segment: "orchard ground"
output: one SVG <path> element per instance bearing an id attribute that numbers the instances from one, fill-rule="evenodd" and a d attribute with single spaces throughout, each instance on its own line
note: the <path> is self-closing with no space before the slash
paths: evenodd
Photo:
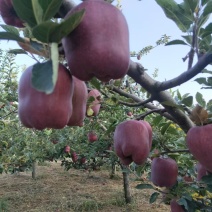
<path id="1" fill-rule="evenodd" d="M 45 212 L 49 211 L 53 212 L 82 211 L 89 211 L 93 212 L 97 211 L 108 212 L 135 211 L 146 212 L 150 212 L 154 211 L 159 212 L 165 212 L 170 211 L 170 207 L 161 203 L 159 199 L 155 204 L 149 204 L 149 198 L 153 191 L 151 190 L 139 190 L 134 187 L 139 183 L 135 181 L 131 183 L 131 190 L 133 198 L 133 203 L 130 205 L 126 205 L 123 194 L 123 186 L 121 173 L 120 171 L 114 179 L 110 179 L 108 170 L 104 170 L 92 172 L 90 174 L 86 171 L 71 169 L 68 171 L 64 171 L 59 162 L 58 163 L 52 162 L 45 162 L 44 164 L 37 166 L 37 178 L 33 181 L 30 171 L 13 174 L 4 174 L 0 176 L 0 211 L 32 212 Z M 131 176 L 132 179 L 135 176 Z"/>

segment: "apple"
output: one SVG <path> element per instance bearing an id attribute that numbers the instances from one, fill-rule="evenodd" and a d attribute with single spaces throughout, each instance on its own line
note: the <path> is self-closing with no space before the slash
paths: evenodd
<path id="1" fill-rule="evenodd" d="M 72 152 L 71 155 L 72 160 L 75 164 L 77 162 L 78 158 L 78 156 L 76 152 Z"/>
<path id="2" fill-rule="evenodd" d="M 188 132 L 186 138 L 186 143 L 188 148 L 190 152 L 196 159 L 198 161 L 210 172 L 212 172 L 212 138 L 211 134 L 212 130 L 212 124 L 208 124 L 208 125 L 192 127 Z"/>
<path id="3" fill-rule="evenodd" d="M 150 124 L 146 121 L 142 120 L 139 121 L 142 122 L 146 127 L 148 131 L 149 135 L 149 145 L 151 151 L 152 143 L 152 128 Z"/>
<path id="4" fill-rule="evenodd" d="M 191 176 L 190 176 L 184 175 L 186 176 L 183 176 L 184 181 L 187 182 L 193 182 L 193 180 Z"/>
<path id="5" fill-rule="evenodd" d="M 121 162 L 125 165 L 129 165 L 133 160 L 136 164 L 141 165 L 145 162 L 149 154 L 150 150 L 150 139 L 149 132 L 144 123 L 140 121 L 134 120 L 127 120 L 117 125 L 117 126 L 114 133 L 114 149 Z"/>
<path id="6" fill-rule="evenodd" d="M 197 175 L 197 181 L 200 181 L 202 177 L 207 175 L 208 173 L 206 169 L 202 164 L 198 162 L 196 165 Z"/>
<path id="7" fill-rule="evenodd" d="M 18 111 L 19 119 L 25 127 L 39 129 L 37 130 L 42 130 L 46 128 L 62 129 L 66 126 L 72 114 L 72 110 L 73 84 L 72 77 L 70 73 L 66 68 L 66 67 L 61 64 L 60 63 L 58 73 L 58 77 L 54 91 L 50 94 L 46 94 L 43 92 L 41 92 L 32 87 L 31 79 L 33 66 L 28 67 L 24 72 L 21 77 L 19 82 L 18 91 L 18 100 L 19 98 Z"/>
<path id="8" fill-rule="evenodd" d="M 172 212 L 185 212 L 184 208 L 182 207 L 184 206 L 179 205 L 176 200 L 177 199 L 172 199 L 170 203 L 171 211 Z"/>
<path id="9" fill-rule="evenodd" d="M 88 94 L 88 101 L 90 97 L 93 97 L 94 99 L 94 101 L 90 102 L 92 103 L 88 102 L 87 109 L 88 110 L 88 108 L 91 108 L 92 110 L 92 114 L 90 115 L 89 113 L 88 115 L 88 111 L 87 112 L 87 116 L 97 116 L 99 112 L 101 104 L 100 105 L 101 93 L 96 89 L 92 89 Z"/>
<path id="10" fill-rule="evenodd" d="M 107 82 L 112 79 L 119 79 L 125 76 L 128 70 L 130 61 L 129 38 L 129 32 L 126 20 L 122 12 L 117 8 L 109 3 L 102 0 L 88 0 L 90 1 L 85 1 L 73 8 L 65 17 L 65 19 L 69 18 L 72 14 L 85 8 L 85 14 L 79 25 L 67 36 L 62 39 L 63 46 L 69 67 L 73 75 L 83 81 L 88 81 L 95 77 L 104 82 Z"/>
<path id="11" fill-rule="evenodd" d="M 90 131 L 87 136 L 88 136 L 89 143 L 90 142 L 92 143 L 98 140 L 98 137 L 94 131 Z"/>
<path id="12" fill-rule="evenodd" d="M 128 111 L 127 114 L 128 116 L 132 116 L 133 115 L 132 112 Z"/>
<path id="13" fill-rule="evenodd" d="M 0 15 L 1 15 L 3 20 L 7 25 L 11 25 L 16 27 L 20 27 L 20 28 L 24 27 L 23 23 L 24 23 L 17 15 L 15 10 L 14 9 L 12 0 L 0 0 Z"/>
<path id="14" fill-rule="evenodd" d="M 84 157 L 83 156 L 80 160 L 80 163 L 83 164 L 86 162 L 86 158 Z"/>
<path id="15" fill-rule="evenodd" d="M 65 146 L 64 151 L 66 153 L 70 153 L 71 149 L 70 146 L 66 145 L 68 146 Z"/>
<path id="16" fill-rule="evenodd" d="M 73 97 L 72 99 L 73 111 L 70 119 L 67 125 L 70 126 L 83 126 L 84 118 L 85 120 L 86 110 L 86 106 L 88 95 L 86 83 L 80 80 L 75 77 L 73 77 L 74 89 Z"/>
<path id="17" fill-rule="evenodd" d="M 170 188 L 171 187 L 177 182 L 178 170 L 178 166 L 175 160 L 174 160 L 170 158 L 155 158 L 152 160 L 151 169 L 151 181 L 152 181 L 154 185 L 161 187 L 166 187 Z"/>

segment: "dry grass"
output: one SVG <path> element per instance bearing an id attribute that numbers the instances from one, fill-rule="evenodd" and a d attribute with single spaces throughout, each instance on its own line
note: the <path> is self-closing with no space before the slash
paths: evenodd
<path id="1" fill-rule="evenodd" d="M 166 212 L 170 211 L 169 206 L 161 204 L 149 204 L 149 198 L 152 191 L 148 190 L 140 190 L 134 189 L 136 182 L 131 182 L 132 192 L 134 202 L 130 205 L 127 206 L 124 201 L 121 175 L 115 180 L 109 179 L 109 171 L 104 171 L 92 172 L 89 176 L 87 172 L 72 169 L 65 172 L 59 163 L 49 163 L 49 166 L 38 166 L 37 171 L 37 179 L 33 180 L 31 177 L 31 172 L 27 172 L 11 175 L 4 174 L 0 176 L 0 211 L 23 212 L 66 212 L 87 211 L 96 212 L 94 211 L 109 212 L 136 211 L 145 212 Z"/>

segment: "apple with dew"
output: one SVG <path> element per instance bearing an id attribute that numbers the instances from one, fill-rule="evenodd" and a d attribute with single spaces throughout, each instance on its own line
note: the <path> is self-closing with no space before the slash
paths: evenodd
<path id="1" fill-rule="evenodd" d="M 72 100 L 74 87 L 73 86 L 72 76 L 66 67 L 60 64 L 58 68 L 58 78 L 54 90 L 51 94 L 47 94 L 43 92 L 37 90 L 33 87 L 31 82 L 33 66 L 28 67 L 23 73 L 20 79 L 18 89 L 18 100 L 19 98 L 18 111 L 19 119 L 25 127 L 39 129 L 37 130 L 42 130 L 46 128 L 62 129 L 66 126 L 72 114 Z"/>
<path id="2" fill-rule="evenodd" d="M 87 136 L 88 136 L 89 143 L 90 142 L 92 143 L 98 140 L 98 136 L 97 135 L 94 131 L 90 131 Z"/>
<path id="3" fill-rule="evenodd" d="M 184 206 L 179 205 L 176 200 L 177 199 L 172 199 L 170 203 L 171 211 L 172 212 L 185 212 L 184 208 L 182 207 Z"/>
<path id="4" fill-rule="evenodd" d="M 101 106 L 100 101 L 101 97 L 101 93 L 96 89 L 92 89 L 88 94 L 88 101 L 90 97 L 92 97 L 95 99 L 91 102 L 92 103 L 88 102 L 87 109 L 87 116 L 97 116 L 99 112 Z M 89 109 L 89 107 L 92 111 L 92 114 L 90 114 Z"/>
<path id="5" fill-rule="evenodd" d="M 148 130 L 146 126 L 143 122 L 135 120 L 127 120 L 117 125 L 114 135 L 114 149 L 121 162 L 125 165 L 129 165 L 133 160 L 136 164 L 141 165 L 145 162 L 149 154 L 150 150 L 150 143 L 151 145 L 150 138 L 151 140 L 150 135 Z"/>
<path id="6" fill-rule="evenodd" d="M 85 120 L 86 110 L 86 106 L 88 95 L 86 83 L 80 80 L 75 77 L 73 77 L 74 89 L 73 97 L 72 99 L 73 111 L 70 119 L 67 125 L 70 126 L 83 126 L 84 118 Z"/>
<path id="7" fill-rule="evenodd" d="M 0 15 L 1 15 L 4 22 L 8 25 L 10 25 L 21 28 L 24 27 L 23 23 L 24 23 L 17 15 L 17 14 L 13 6 L 13 4 L 12 0 L 0 0 Z"/>
<path id="8" fill-rule="evenodd" d="M 199 126 L 198 126 L 190 128 L 187 134 L 186 139 L 186 143 L 188 148 L 190 152 L 194 157 L 198 161 L 210 172 L 212 172 L 212 138 L 211 134 L 212 130 L 212 124 L 207 124 L 209 125 Z"/>
<path id="9" fill-rule="evenodd" d="M 129 38 L 129 32 L 126 20 L 122 12 L 118 8 L 103 0 L 89 0 L 83 2 L 72 9 L 65 17 L 65 20 L 76 12 L 84 9 L 85 13 L 83 18 L 79 25 L 67 36 L 62 39 L 63 46 L 69 67 L 73 75 L 83 81 L 88 81 L 95 77 L 102 81 L 107 82 L 112 79 L 119 79 L 125 76 L 128 70 L 130 61 Z"/>
<path id="10" fill-rule="evenodd" d="M 71 149 L 70 146 L 66 145 L 68 146 L 65 146 L 64 151 L 66 153 L 70 153 Z"/>
<path id="11" fill-rule="evenodd" d="M 170 158 L 155 158 L 152 160 L 151 169 L 151 181 L 152 181 L 154 185 L 161 187 L 166 187 L 170 188 L 170 187 L 174 186 L 177 181 L 178 171 L 178 166 L 175 160 L 174 160 Z"/>

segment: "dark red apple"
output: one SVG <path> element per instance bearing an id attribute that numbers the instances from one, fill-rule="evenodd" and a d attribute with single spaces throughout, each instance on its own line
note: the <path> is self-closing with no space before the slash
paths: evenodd
<path id="1" fill-rule="evenodd" d="M 72 77 L 68 70 L 60 63 L 58 73 L 58 78 L 53 93 L 49 94 L 45 94 L 44 92 L 41 92 L 32 87 L 31 79 L 33 66 L 30 66 L 22 75 L 19 82 L 18 93 L 19 104 L 18 105 L 18 113 L 20 120 L 25 127 L 39 129 L 37 130 L 42 130 L 45 128 L 51 128 L 60 129 L 65 127 L 70 119 L 72 112 L 72 104 L 73 88 Z"/>
<path id="2" fill-rule="evenodd" d="M 212 124 L 208 124 L 208 125 L 192 127 L 188 132 L 186 138 L 186 140 L 187 146 L 191 154 L 209 171 L 212 172 L 212 138 L 211 134 L 212 130 Z"/>
<path id="3" fill-rule="evenodd" d="M 11 25 L 17 27 L 24 27 L 23 23 L 24 23 L 17 15 L 14 9 L 12 0 L 0 0 L 0 15 L 1 15 L 3 20 L 7 25 Z"/>
<path id="4" fill-rule="evenodd" d="M 132 112 L 128 111 L 127 114 L 128 116 L 132 116 L 133 115 Z"/>
<path id="5" fill-rule="evenodd" d="M 197 175 L 197 180 L 200 181 L 202 177 L 207 175 L 208 173 L 206 169 L 203 165 L 198 162 L 196 165 Z"/>
<path id="6" fill-rule="evenodd" d="M 78 158 L 78 156 L 76 152 L 72 152 L 71 155 L 72 160 L 75 164 L 77 162 Z"/>
<path id="7" fill-rule="evenodd" d="M 179 205 L 175 199 L 172 199 L 170 203 L 171 211 L 172 212 L 185 212 L 184 208 L 182 207 L 184 206 Z"/>
<path id="8" fill-rule="evenodd" d="M 178 166 L 175 160 L 174 160 L 170 158 L 154 158 L 151 165 L 151 180 L 156 186 L 163 187 L 171 187 L 177 182 L 178 170 Z"/>
<path id="9" fill-rule="evenodd" d="M 66 145 L 68 146 L 65 146 L 64 151 L 66 153 L 70 153 L 71 149 L 70 146 Z"/>
<path id="10" fill-rule="evenodd" d="M 67 125 L 70 126 L 83 126 L 84 118 L 85 120 L 86 110 L 86 106 L 88 95 L 86 83 L 80 80 L 75 77 L 73 77 L 74 88 L 74 92 L 72 100 L 73 110 L 71 117 Z"/>
<path id="11" fill-rule="evenodd" d="M 150 124 L 146 121 L 142 120 L 139 121 L 142 122 L 146 127 L 148 131 L 149 135 L 149 143 L 150 149 L 151 151 L 152 143 L 152 128 Z"/>
<path id="12" fill-rule="evenodd" d="M 121 123 L 116 127 L 114 135 L 114 149 L 121 162 L 125 165 L 129 165 L 133 160 L 136 164 L 141 165 L 145 162 L 149 154 L 150 150 L 150 141 L 149 143 L 150 138 L 148 130 L 143 122 L 135 120 L 128 120 Z"/>
<path id="13" fill-rule="evenodd" d="M 86 162 L 86 158 L 84 157 L 83 156 L 80 160 L 80 163 L 83 164 Z"/>
<path id="14" fill-rule="evenodd" d="M 88 103 L 87 110 L 87 116 L 93 116 L 97 116 L 99 112 L 101 104 L 100 105 L 101 93 L 96 89 L 92 89 L 88 94 L 88 100 L 90 97 L 94 97 L 95 100 L 90 103 L 90 102 Z M 91 115 L 90 114 L 88 111 L 89 107 L 90 109 L 91 107 L 92 111 L 93 114 Z"/>
<path id="15" fill-rule="evenodd" d="M 72 71 L 72 74 L 81 80 L 88 81 L 93 77 L 95 77 L 102 81 L 106 82 L 112 79 L 118 79 L 124 77 L 128 71 L 130 58 L 129 55 L 129 32 L 126 20 L 121 11 L 114 6 L 102 0 L 89 0 L 82 3 L 73 8 L 66 16 L 65 20 L 77 11 L 85 9 L 85 14 L 82 20 L 75 30 L 66 37 L 62 39 L 63 46 L 70 70 Z"/>
<path id="16" fill-rule="evenodd" d="M 89 143 L 90 142 L 92 143 L 98 140 L 98 137 L 96 133 L 92 131 L 90 132 L 89 132 L 87 136 L 88 136 Z"/>

